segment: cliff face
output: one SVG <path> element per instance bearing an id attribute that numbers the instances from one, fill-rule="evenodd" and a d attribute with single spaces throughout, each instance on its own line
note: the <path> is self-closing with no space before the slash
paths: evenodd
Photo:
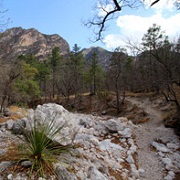
<path id="1" fill-rule="evenodd" d="M 46 35 L 41 33 L 35 29 L 34 28 L 28 29 L 27 30 L 20 27 L 16 28 L 13 28 L 9 29 L 2 33 L 0 33 L 0 60 L 7 61 L 12 61 L 16 60 L 19 55 L 26 55 L 31 53 L 33 54 L 41 60 L 44 60 L 51 52 L 54 47 L 59 47 L 60 49 L 61 54 L 63 55 L 67 54 L 70 50 L 69 45 L 66 40 L 63 39 L 63 38 L 56 34 L 50 35 Z"/>

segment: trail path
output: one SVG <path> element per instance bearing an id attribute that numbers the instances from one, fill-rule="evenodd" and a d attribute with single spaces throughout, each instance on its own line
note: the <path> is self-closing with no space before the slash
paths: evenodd
<path id="1" fill-rule="evenodd" d="M 177 138 L 172 129 L 165 128 L 163 124 L 163 122 L 161 116 L 162 115 L 160 110 L 154 108 L 152 102 L 151 102 L 147 99 L 144 100 L 136 98 L 132 98 L 128 97 L 127 100 L 141 108 L 145 110 L 150 116 L 150 121 L 147 122 L 136 127 L 134 127 L 133 132 L 135 134 L 136 138 L 136 142 L 139 148 L 138 151 L 138 155 L 139 167 L 145 170 L 145 176 L 140 179 L 143 180 L 163 180 L 164 174 L 164 168 L 162 163 L 159 159 L 157 152 L 153 150 L 150 146 L 150 144 L 154 141 L 158 139 L 160 139 L 166 142 L 166 141 L 170 140 L 171 141 L 177 140 Z"/>

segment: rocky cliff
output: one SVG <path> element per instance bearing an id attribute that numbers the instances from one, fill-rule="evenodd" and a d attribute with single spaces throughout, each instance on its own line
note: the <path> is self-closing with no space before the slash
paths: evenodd
<path id="1" fill-rule="evenodd" d="M 61 52 L 63 55 L 69 52 L 70 50 L 69 45 L 66 40 L 63 39 L 63 38 L 56 34 L 50 35 L 46 35 L 41 33 L 35 29 L 34 28 L 28 29 L 24 29 L 20 27 L 16 27 L 18 28 L 13 28 L 9 29 L 4 32 L 0 33 L 0 60 L 4 60 L 8 62 L 16 60 L 18 56 L 24 54 L 24 55 L 32 53 L 41 60 L 45 59 L 51 52 L 54 47 L 59 47 Z"/>

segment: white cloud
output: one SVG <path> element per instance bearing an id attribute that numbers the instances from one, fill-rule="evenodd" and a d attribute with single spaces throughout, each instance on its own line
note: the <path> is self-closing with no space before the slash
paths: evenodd
<path id="1" fill-rule="evenodd" d="M 97 2 L 98 12 L 98 16 L 100 17 L 104 17 L 107 13 L 108 12 L 112 11 L 114 8 L 112 3 L 111 0 L 108 2 L 106 2 L 108 3 L 104 5 L 104 1 L 102 4 L 101 1 L 99 1 Z"/>
<path id="2" fill-rule="evenodd" d="M 172 11 L 174 9 L 174 5 L 175 1 L 178 1 L 176 0 L 161 0 L 159 1 L 150 8 L 157 10 L 155 11 L 160 12 L 164 11 L 162 10 L 167 10 Z M 149 8 L 152 3 L 156 1 L 154 0 L 145 0 L 144 2 L 146 6 L 146 8 Z"/>
<path id="3" fill-rule="evenodd" d="M 131 39 L 132 39 L 132 41 L 140 42 L 143 36 L 147 31 L 148 28 L 152 26 L 152 24 L 156 24 L 161 26 L 161 30 L 165 31 L 165 34 L 169 36 L 169 38 L 175 38 L 180 35 L 180 25 L 179 21 L 180 17 L 180 12 L 179 14 L 175 14 L 169 17 L 163 16 L 163 13 L 157 12 L 155 14 L 149 17 L 145 17 L 133 15 L 129 15 L 119 16 L 117 20 L 117 25 L 120 30 L 120 34 L 110 34 L 105 37 L 104 42 L 107 48 L 109 49 L 113 49 L 117 47 L 117 46 L 121 46 L 125 45 L 125 44 L 124 40 Z"/>

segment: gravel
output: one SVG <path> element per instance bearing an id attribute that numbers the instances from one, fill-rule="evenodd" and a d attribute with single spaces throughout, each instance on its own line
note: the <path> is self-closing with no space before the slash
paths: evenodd
<path id="1" fill-rule="evenodd" d="M 161 116 L 161 111 L 158 110 L 153 108 L 151 102 L 146 100 L 147 101 L 141 101 L 140 99 L 134 98 L 128 98 L 129 101 L 133 104 L 135 104 L 146 111 L 150 116 L 150 121 L 147 122 L 143 124 L 134 126 L 133 131 L 136 137 L 136 142 L 139 149 L 138 150 L 138 156 L 139 168 L 140 168 L 144 169 L 143 176 L 141 176 L 141 180 L 152 180 L 173 179 L 174 177 L 174 172 L 170 171 L 165 173 L 165 169 L 164 162 L 162 162 L 160 157 L 163 156 L 169 156 L 173 153 L 172 151 L 173 150 L 177 153 L 179 153 L 176 147 L 180 147 L 179 139 L 178 138 L 174 133 L 173 129 L 167 128 L 164 127 L 163 122 Z M 153 148 L 152 145 L 155 145 L 156 148 Z M 166 144 L 167 142 L 168 146 L 167 148 Z M 170 148 L 172 147 L 172 150 Z M 160 141 L 161 143 L 158 142 Z"/>

